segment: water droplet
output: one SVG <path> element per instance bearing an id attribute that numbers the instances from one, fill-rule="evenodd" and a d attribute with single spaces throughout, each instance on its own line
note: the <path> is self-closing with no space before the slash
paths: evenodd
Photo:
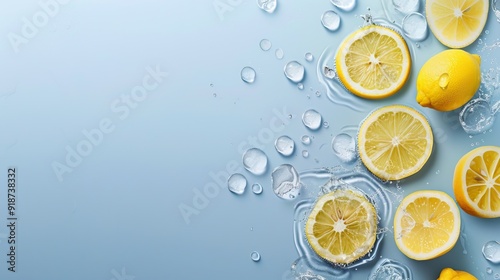
<path id="1" fill-rule="evenodd" d="M 348 163 L 354 161 L 357 157 L 356 152 L 356 148 L 355 139 L 349 135 L 344 133 L 337 134 L 332 140 L 332 148 L 336 156 L 343 162 Z"/>
<path id="2" fill-rule="evenodd" d="M 335 75 L 335 70 L 330 68 L 326 66 L 325 66 L 323 70 L 324 70 L 323 73 L 326 78 L 331 79 L 335 78 L 336 74 Z"/>
<path id="3" fill-rule="evenodd" d="M 263 51 L 267 51 L 271 49 L 272 45 L 271 41 L 270 41 L 267 39 L 262 39 L 260 42 L 260 47 Z"/>
<path id="4" fill-rule="evenodd" d="M 284 51 L 280 48 L 278 48 L 277 50 L 276 48 L 275 55 L 278 60 L 279 60 L 283 59 L 284 55 Z"/>
<path id="5" fill-rule="evenodd" d="M 389 259 L 381 259 L 375 266 L 372 270 L 369 279 L 372 280 L 401 280 L 412 279 L 412 275 L 410 269 L 405 265 L 396 261 Z"/>
<path id="6" fill-rule="evenodd" d="M 327 29 L 331 31 L 335 31 L 339 29 L 340 25 L 341 18 L 340 17 L 337 13 L 331 10 L 327 10 L 329 11 L 324 12 L 321 18 L 322 25 Z"/>
<path id="7" fill-rule="evenodd" d="M 261 184 L 257 183 L 254 183 L 252 186 L 252 190 L 254 194 L 258 194 L 257 195 L 262 193 L 263 192 L 263 188 Z"/>
<path id="8" fill-rule="evenodd" d="M 215 93 L 213 93 L 213 97 L 217 97 L 217 94 Z"/>
<path id="9" fill-rule="evenodd" d="M 268 159 L 265 153 L 261 150 L 257 148 L 251 148 L 246 151 L 243 156 L 243 164 L 246 170 L 250 172 L 255 175 L 261 175 L 265 173 L 267 169 Z"/>
<path id="10" fill-rule="evenodd" d="M 329 128 L 329 124 L 330 126 L 329 122 L 325 121 L 323 123 L 323 127 L 325 128 Z"/>
<path id="11" fill-rule="evenodd" d="M 494 276 L 495 279 L 500 279 L 500 274 L 498 273 L 497 272 Z"/>
<path id="12" fill-rule="evenodd" d="M 493 269 L 491 267 L 487 267 L 486 269 L 486 273 L 491 275 L 493 273 Z"/>
<path id="13" fill-rule="evenodd" d="M 320 128 L 322 120 L 322 116 L 316 111 L 313 109 L 309 109 L 303 113 L 302 118 L 303 124 L 308 128 L 312 130 L 316 130 Z"/>
<path id="14" fill-rule="evenodd" d="M 302 83 L 298 83 L 297 87 L 299 88 L 297 89 L 303 90 L 304 89 L 304 85 Z"/>
<path id="15" fill-rule="evenodd" d="M 256 77 L 256 73 L 254 69 L 250 67 L 246 66 L 248 67 L 244 67 L 241 71 L 241 78 L 244 82 L 248 83 L 252 83 L 254 82 Z"/>
<path id="16" fill-rule="evenodd" d="M 257 4 L 259 8 L 269 13 L 273 13 L 275 10 L 277 6 L 277 0 L 257 0 Z"/>
<path id="17" fill-rule="evenodd" d="M 211 82 L 210 87 L 214 87 L 214 84 L 212 83 Z"/>
<path id="18" fill-rule="evenodd" d="M 302 81 L 304 77 L 305 71 L 305 69 L 303 65 L 296 61 L 291 61 L 286 64 L 284 68 L 284 73 L 287 78 L 291 81 L 295 83 L 298 83 Z"/>
<path id="19" fill-rule="evenodd" d="M 275 147 L 278 153 L 279 153 L 284 156 L 289 156 L 293 154 L 295 146 L 295 143 L 290 137 L 286 136 L 282 136 L 275 140 Z"/>
<path id="20" fill-rule="evenodd" d="M 441 174 L 440 173 L 440 170 L 438 170 L 434 173 L 437 175 Z"/>
<path id="21" fill-rule="evenodd" d="M 259 253 L 257 251 L 253 251 L 251 254 L 251 259 L 255 262 L 256 262 L 260 261 L 261 257 Z"/>
<path id="22" fill-rule="evenodd" d="M 482 249 L 483 256 L 489 261 L 496 264 L 500 263 L 500 243 L 495 241 L 490 241 L 486 243 L 485 244 Z"/>
<path id="23" fill-rule="evenodd" d="M 320 91 L 316 91 L 316 96 L 319 97 L 321 96 L 321 92 Z"/>
<path id="24" fill-rule="evenodd" d="M 482 44 L 483 42 L 481 38 L 478 40 L 478 44 Z"/>
<path id="25" fill-rule="evenodd" d="M 485 30 L 485 34 L 487 35 L 491 32 L 489 30 Z"/>
<path id="26" fill-rule="evenodd" d="M 305 145 L 310 145 L 311 143 L 311 138 L 307 135 L 303 135 L 301 139 L 302 143 Z"/>
<path id="27" fill-rule="evenodd" d="M 309 152 L 306 150 L 304 150 L 302 151 L 302 155 L 304 158 L 308 158 L 309 156 Z"/>
<path id="28" fill-rule="evenodd" d="M 414 45 L 418 48 L 420 48 L 420 44 L 418 43 L 417 43 Z"/>
<path id="29" fill-rule="evenodd" d="M 292 119 L 293 115 L 292 117 L 292 114 L 289 114 L 288 117 L 290 119 Z"/>
<path id="30" fill-rule="evenodd" d="M 353 9 L 354 8 L 356 4 L 356 0 L 330 0 L 331 3 L 335 6 L 345 11 L 349 11 Z"/>
<path id="31" fill-rule="evenodd" d="M 404 17 L 402 24 L 403 33 L 409 38 L 415 41 L 423 41 L 427 37 L 428 33 L 427 22 L 425 16 L 419 13 L 415 12 L 411 13 Z"/>
<path id="32" fill-rule="evenodd" d="M 245 190 L 247 185 L 247 181 L 246 177 L 239 173 L 233 173 L 228 179 L 228 187 L 230 191 L 234 193 L 239 195 L 243 194 Z"/>
<path id="33" fill-rule="evenodd" d="M 314 55 L 313 57 L 312 53 L 308 52 L 305 54 L 305 60 L 309 62 L 312 62 L 314 59 Z"/>
<path id="34" fill-rule="evenodd" d="M 419 10 L 420 6 L 420 0 L 392 0 L 394 6 L 396 10 L 405 15 L 410 14 L 408 13 L 416 12 Z"/>
<path id="35" fill-rule="evenodd" d="M 272 184 L 274 193 L 279 197 L 287 200 L 291 200 L 297 197 L 299 193 L 301 186 L 299 179 L 299 175 L 295 168 L 291 165 L 287 164 L 283 164 L 276 168 L 272 173 Z"/>
<path id="36" fill-rule="evenodd" d="M 477 98 L 470 101 L 466 104 L 462 110 L 459 115 L 460 124 L 461 124 L 465 132 L 469 134 L 477 134 L 490 129 L 494 122 L 495 118 L 494 114 L 491 110 L 489 103 L 485 100 Z"/>
<path id="37" fill-rule="evenodd" d="M 449 77 L 448 73 L 444 73 L 440 75 L 438 83 L 439 85 L 442 89 L 446 89 L 449 83 Z"/>

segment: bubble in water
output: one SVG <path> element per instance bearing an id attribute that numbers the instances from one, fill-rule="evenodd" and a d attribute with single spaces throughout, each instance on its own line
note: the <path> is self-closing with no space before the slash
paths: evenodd
<path id="1" fill-rule="evenodd" d="M 306 150 L 304 150 L 302 151 L 302 155 L 304 158 L 308 158 L 309 156 L 309 152 Z"/>
<path id="2" fill-rule="evenodd" d="M 278 60 L 279 60 L 283 59 L 284 55 L 284 51 L 280 48 L 278 48 L 277 50 L 276 48 L 275 55 Z"/>
<path id="3" fill-rule="evenodd" d="M 494 115 L 490 107 L 489 103 L 485 100 L 478 98 L 470 101 L 466 104 L 462 110 L 459 115 L 460 124 L 461 124 L 465 132 L 469 134 L 477 134 L 485 131 L 491 128 L 494 122 Z"/>
<path id="4" fill-rule="evenodd" d="M 251 67 L 247 67 L 249 66 L 245 67 L 241 70 L 241 78 L 244 82 L 248 83 L 252 83 L 254 82 L 256 77 L 256 73 L 254 69 Z"/>
<path id="5" fill-rule="evenodd" d="M 368 280 L 403 280 L 412 279 L 411 270 L 405 265 L 396 261 L 389 259 L 381 259 L 375 266 L 372 270 Z"/>
<path id="6" fill-rule="evenodd" d="M 339 29 L 340 25 L 341 18 L 340 17 L 337 13 L 331 10 L 328 10 L 322 14 L 321 19 L 322 25 L 327 29 L 331 31 L 335 31 Z"/>
<path id="7" fill-rule="evenodd" d="M 486 273 L 488 274 L 492 274 L 493 273 L 493 269 L 491 267 L 487 267 L 486 269 Z"/>
<path id="8" fill-rule="evenodd" d="M 331 79 L 335 78 L 336 74 L 335 75 L 335 70 L 330 68 L 326 66 L 325 66 L 323 70 L 323 73 L 326 78 Z"/>
<path id="9" fill-rule="evenodd" d="M 257 251 L 253 251 L 252 253 L 251 251 L 251 259 L 255 262 L 256 262 L 260 261 L 261 257 L 259 253 Z"/>
<path id="10" fill-rule="evenodd" d="M 251 148 L 246 151 L 243 155 L 243 164 L 246 170 L 250 172 L 255 175 L 261 175 L 265 173 L 267 169 L 268 159 L 266 154 L 261 150 L 257 148 Z"/>
<path id="11" fill-rule="evenodd" d="M 262 193 L 263 192 L 263 188 L 261 184 L 257 183 L 254 183 L 252 186 L 252 190 L 254 194 L 258 194 L 257 195 Z"/>
<path id="12" fill-rule="evenodd" d="M 482 251 L 484 257 L 489 261 L 496 264 L 500 263 L 500 243 L 495 241 L 489 241 L 483 246 Z"/>
<path id="13" fill-rule="evenodd" d="M 259 8 L 269 13 L 273 13 L 275 10 L 277 6 L 277 0 L 257 0 L 257 4 Z"/>
<path id="14" fill-rule="evenodd" d="M 357 158 L 356 151 L 356 146 L 354 138 L 349 135 L 345 133 L 341 133 L 337 135 L 332 139 L 332 148 L 336 156 L 343 162 L 349 163 L 353 161 Z"/>
<path id="15" fill-rule="evenodd" d="M 409 14 L 410 13 L 419 11 L 420 5 L 420 0 L 392 0 L 395 9 L 405 15 Z"/>
<path id="16" fill-rule="evenodd" d="M 304 85 L 302 83 L 298 83 L 297 85 L 298 89 L 303 90 L 304 89 Z"/>
<path id="17" fill-rule="evenodd" d="M 312 130 L 316 130 L 320 128 L 322 120 L 322 116 L 318 112 L 313 109 L 309 109 L 303 113 L 302 118 L 303 124 L 308 128 Z"/>
<path id="18" fill-rule="evenodd" d="M 314 59 L 314 55 L 313 57 L 312 53 L 308 52 L 305 54 L 305 60 L 309 62 L 312 62 Z"/>
<path id="19" fill-rule="evenodd" d="M 284 69 L 284 73 L 287 78 L 291 81 L 295 83 L 298 83 L 302 81 L 304 77 L 305 71 L 305 69 L 303 65 L 296 61 L 290 61 L 285 65 Z"/>
<path id="20" fill-rule="evenodd" d="M 270 41 L 267 39 L 262 39 L 260 42 L 260 47 L 263 51 L 267 51 L 271 49 L 272 45 L 271 41 Z"/>
<path id="21" fill-rule="evenodd" d="M 417 12 L 413 12 L 404 17 L 402 24 L 403 33 L 409 38 L 415 41 L 423 41 L 427 37 L 428 33 L 427 22 L 425 16 Z"/>
<path id="22" fill-rule="evenodd" d="M 301 138 L 302 143 L 305 145 L 310 145 L 311 143 L 311 138 L 307 135 L 303 135 Z"/>
<path id="23" fill-rule="evenodd" d="M 243 194 L 246 188 L 247 184 L 247 180 L 245 176 L 239 173 L 233 173 L 228 179 L 228 187 L 230 191 L 234 193 L 239 195 Z"/>
<path id="24" fill-rule="evenodd" d="M 345 11 L 349 11 L 353 9 L 354 8 L 356 4 L 356 0 L 330 0 L 331 3 L 335 6 Z"/>
<path id="25" fill-rule="evenodd" d="M 278 138 L 277 138 L 275 142 L 275 147 L 277 152 L 284 156 L 289 156 L 293 154 L 295 146 L 295 143 L 290 137 L 286 136 L 282 136 Z"/>
<path id="26" fill-rule="evenodd" d="M 274 193 L 279 197 L 284 199 L 289 200 L 295 199 L 298 195 L 301 187 L 301 184 L 299 179 L 299 175 L 295 168 L 291 165 L 287 164 L 283 164 L 273 170 L 271 177 L 272 179 L 272 185 Z"/>

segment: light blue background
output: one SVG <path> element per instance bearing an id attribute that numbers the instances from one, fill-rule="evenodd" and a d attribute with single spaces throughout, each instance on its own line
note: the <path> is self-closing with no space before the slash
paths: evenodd
<path id="1" fill-rule="evenodd" d="M 386 104 L 399 103 L 417 107 L 428 117 L 435 132 L 436 143 L 432 157 L 420 173 L 400 183 L 405 194 L 421 189 L 440 189 L 452 194 L 451 183 L 455 162 L 475 145 L 499 145 L 499 123 L 494 124 L 493 132 L 469 138 L 457 123 L 455 113 L 446 114 L 419 107 L 414 100 L 416 73 L 427 59 L 445 48 L 432 35 L 415 50 L 411 76 L 406 87 L 394 97 L 378 101 L 362 101 L 364 111 L 357 112 L 331 102 L 316 76 L 316 62 L 325 48 L 338 45 L 344 37 L 362 25 L 360 17 L 370 7 L 374 18 L 384 15 L 379 1 L 360 1 L 354 11 L 342 13 L 328 1 L 280 1 L 274 15 L 260 11 L 254 0 L 218 2 L 234 5 L 219 17 L 212 0 L 204 1 L 69 1 L 16 52 L 9 41 L 9 33 L 21 34 L 24 18 L 31 19 L 42 10 L 38 1 L 0 1 L 0 183 L 0 224 L 0 279 L 89 279 L 120 280 L 127 275 L 137 280 L 168 279 L 280 279 L 297 256 L 293 241 L 293 203 L 279 199 L 271 191 L 270 172 L 258 177 L 242 170 L 240 146 L 251 137 L 261 138 L 258 143 L 269 157 L 270 170 L 283 163 L 292 163 L 299 171 L 340 164 L 331 150 L 331 140 L 345 125 L 356 125 L 373 109 Z M 390 232 L 383 241 L 381 255 L 411 266 L 416 279 L 435 279 L 443 267 L 454 267 L 485 275 L 487 265 L 500 274 L 500 267 L 488 263 L 481 255 L 481 247 L 486 241 L 498 239 L 500 228 L 499 219 L 483 220 L 462 213 L 467 255 L 460 241 L 448 255 L 431 261 L 419 262 L 410 260 L 397 250 Z M 192 206 L 196 191 L 215 181 L 209 174 L 226 172 L 226 165 L 236 162 L 250 184 L 258 181 L 265 189 L 260 197 L 248 190 L 241 197 L 231 194 L 224 186 L 186 223 L 179 209 L 182 204 Z M 18 170 L 18 192 L 17 273 L 8 273 L 6 262 L 6 173 L 11 165 Z M 78 166 L 58 180 L 52 166 L 55 161 L 64 163 L 68 146 L 74 148 L 86 138 L 81 131 L 96 129 L 103 119 L 110 119 L 114 127 Z M 141 84 L 148 68 L 158 66 L 170 75 L 123 119 L 112 108 L 112 104 Z M 297 60 L 306 67 L 305 89 L 300 90 L 283 76 L 283 67 L 289 60 Z M 315 108 L 331 126 L 315 132 L 308 131 L 301 122 L 302 112 Z M 297 150 L 292 158 L 283 158 L 273 148 L 273 140 L 284 133 L 295 139 Z M 320 15 L 331 8 L 342 16 L 341 30 L 331 33 L 321 26 Z M 481 37 L 490 44 L 500 37 L 499 25 L 491 14 L 486 28 L 491 33 Z M 246 84 L 238 77 L 243 66 L 252 66 L 258 72 L 255 84 Z M 352 279 L 366 279 L 371 269 L 370 265 L 353 271 Z M 293 116 L 282 125 L 274 126 L 277 110 Z M 274 46 L 266 53 L 258 47 L 262 38 L 268 38 Z M 309 147 L 299 142 L 304 133 L 315 137 Z M 261 253 L 262 259 L 257 263 L 250 261 L 250 253 L 255 250 Z M 286 55 L 283 60 L 276 59 L 273 52 L 281 47 Z M 303 60 L 306 51 L 316 56 L 312 64 Z M 489 60 L 483 62 L 483 70 L 495 65 Z M 304 159 L 299 153 L 306 148 L 311 155 Z M 478 42 L 467 49 L 475 53 Z"/>

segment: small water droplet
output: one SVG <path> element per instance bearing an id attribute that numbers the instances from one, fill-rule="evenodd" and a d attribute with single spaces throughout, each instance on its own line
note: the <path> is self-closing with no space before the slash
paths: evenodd
<path id="1" fill-rule="evenodd" d="M 402 24 L 403 33 L 409 38 L 415 41 L 423 41 L 427 37 L 428 33 L 427 22 L 425 16 L 419 13 L 413 12 L 404 17 Z"/>
<path id="2" fill-rule="evenodd" d="M 335 70 L 330 68 L 326 66 L 325 66 L 323 70 L 323 73 L 326 78 L 331 79 L 335 78 L 336 74 L 335 75 Z"/>
<path id="3" fill-rule="evenodd" d="M 255 175 L 261 175 L 265 173 L 267 169 L 268 159 L 266 154 L 261 150 L 257 148 L 251 148 L 246 151 L 243 155 L 243 164 L 246 170 L 250 172 Z"/>
<path id="4" fill-rule="evenodd" d="M 260 261 L 261 257 L 259 253 L 257 251 L 253 251 L 251 254 L 251 259 L 255 262 L 256 262 Z"/>
<path id="5" fill-rule="evenodd" d="M 287 78 L 291 81 L 295 83 L 298 83 L 302 81 L 304 77 L 305 71 L 305 69 L 303 65 L 296 61 L 290 61 L 285 65 L 284 69 L 284 73 Z"/>
<path id="6" fill-rule="evenodd" d="M 485 34 L 487 35 L 491 32 L 489 30 L 485 30 Z"/>
<path id="7" fill-rule="evenodd" d="M 330 0 L 331 3 L 335 6 L 345 11 L 350 11 L 354 8 L 356 4 L 356 0 Z"/>
<path id="8" fill-rule="evenodd" d="M 301 186 L 298 173 L 296 169 L 291 165 L 287 164 L 283 164 L 273 170 L 271 177 L 272 179 L 272 184 L 274 193 L 279 197 L 288 200 L 294 199 L 299 193 Z"/>
<path id="9" fill-rule="evenodd" d="M 278 60 L 279 60 L 283 59 L 284 55 L 284 51 L 280 48 L 279 48 L 275 50 L 275 55 Z"/>
<path id="10" fill-rule="evenodd" d="M 260 42 L 260 47 L 263 51 L 267 51 L 271 49 L 272 45 L 271 41 L 270 41 L 267 39 L 262 39 Z"/>
<path id="11" fill-rule="evenodd" d="M 278 153 L 279 153 L 284 156 L 289 156 L 293 154 L 295 146 L 295 143 L 290 137 L 286 136 L 282 136 L 278 138 L 277 138 L 275 142 L 275 147 Z"/>
<path id="12" fill-rule="evenodd" d="M 304 150 L 302 151 L 302 155 L 304 158 L 308 158 L 309 156 L 309 152 L 306 150 Z"/>
<path id="13" fill-rule="evenodd" d="M 340 17 L 335 11 L 329 10 L 322 14 L 321 19 L 322 25 L 327 29 L 331 31 L 335 31 L 339 29 L 340 25 L 341 18 Z"/>
<path id="14" fill-rule="evenodd" d="M 251 67 L 247 67 L 249 66 L 245 67 L 241 70 L 241 79 L 245 82 L 250 84 L 254 82 L 256 77 L 256 73 L 254 69 Z"/>
<path id="15" fill-rule="evenodd" d="M 233 173 L 228 179 L 228 187 L 230 191 L 234 193 L 239 195 L 243 194 L 245 190 L 247 185 L 247 181 L 245 176 L 239 173 Z"/>
<path id="16" fill-rule="evenodd" d="M 330 126 L 329 122 L 325 121 L 323 123 L 323 127 L 325 128 L 329 128 L 329 124 Z"/>
<path id="17" fill-rule="evenodd" d="M 405 265 L 393 260 L 389 259 L 381 259 L 375 266 L 372 270 L 369 279 L 372 280 L 401 280 L 412 279 L 412 275 L 410 269 Z"/>
<path id="18" fill-rule="evenodd" d="M 253 193 L 258 195 L 262 193 L 263 192 L 263 188 L 261 184 L 257 183 L 255 183 L 252 185 L 252 189 Z"/>
<path id="19" fill-rule="evenodd" d="M 405 15 L 410 14 L 408 13 L 416 12 L 419 10 L 420 6 L 420 1 L 418 0 L 392 0 L 395 9 L 399 12 Z"/>
<path id="20" fill-rule="evenodd" d="M 317 111 L 313 109 L 309 109 L 303 113 L 302 118 L 303 124 L 308 128 L 312 130 L 316 130 L 320 128 L 322 120 L 322 116 Z"/>
<path id="21" fill-rule="evenodd" d="M 303 135 L 301 139 L 302 143 L 305 145 L 310 145 L 311 143 L 311 138 L 307 135 Z"/>
<path id="22" fill-rule="evenodd" d="M 486 269 L 486 273 L 491 275 L 493 273 L 493 269 L 491 267 L 487 267 Z"/>
<path id="23" fill-rule="evenodd" d="M 482 249 L 483 256 L 489 261 L 496 264 L 500 263 L 500 243 L 495 241 L 490 241 L 486 243 L 485 244 Z"/>
<path id="24" fill-rule="evenodd" d="M 316 96 L 319 97 L 321 96 L 321 92 L 320 91 L 316 91 Z"/>
<path id="25" fill-rule="evenodd" d="M 449 77 L 448 73 L 444 73 L 440 75 L 438 83 L 439 85 L 442 89 L 446 89 L 449 83 Z"/>
<path id="26" fill-rule="evenodd" d="M 337 134 L 332 140 L 332 148 L 335 154 L 341 161 L 346 163 L 354 161 L 357 157 L 356 150 L 356 146 L 354 138 L 349 135 L 344 133 Z"/>
<path id="27" fill-rule="evenodd" d="M 277 6 L 277 0 L 257 0 L 257 4 L 259 8 L 269 13 L 273 13 L 275 10 Z"/>
<path id="28" fill-rule="evenodd" d="M 309 62 L 312 62 L 314 59 L 314 55 L 313 57 L 312 53 L 308 52 L 305 54 L 305 60 Z"/>
<path id="29" fill-rule="evenodd" d="M 299 88 L 297 89 L 303 90 L 304 89 L 304 85 L 302 83 L 298 83 L 297 87 Z"/>

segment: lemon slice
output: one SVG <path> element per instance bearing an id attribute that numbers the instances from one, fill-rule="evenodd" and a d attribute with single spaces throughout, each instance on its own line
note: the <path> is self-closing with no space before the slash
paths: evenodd
<path id="1" fill-rule="evenodd" d="M 408 78 L 411 66 L 411 59 L 406 42 L 399 34 L 391 29 L 381 26 L 373 25 L 369 25 L 358 30 L 347 37 L 341 44 L 337 52 L 335 60 L 337 74 L 341 82 L 349 91 L 358 96 L 370 99 L 380 99 L 394 94 L 403 86 Z"/>
<path id="2" fill-rule="evenodd" d="M 305 228 L 305 235 L 312 249 L 322 258 L 332 263 L 339 264 L 348 264 L 366 255 L 372 248 L 376 240 L 377 222 L 377 216 L 376 211 L 372 203 L 359 191 L 339 189 L 321 196 L 316 203 L 309 216 Z"/>
<path id="3" fill-rule="evenodd" d="M 444 192 L 431 190 L 421 190 L 413 193 L 404 198 L 396 211 L 394 219 L 394 236 L 396 244 L 400 251 L 408 257 L 417 260 L 429 260 L 440 256 L 446 253 L 453 248 L 457 241 L 460 233 L 460 212 L 458 207 L 452 198 Z"/>
<path id="4" fill-rule="evenodd" d="M 358 151 L 361 159 L 365 166 L 374 174 L 380 178 L 386 180 L 398 180 L 414 174 L 422 168 L 432 153 L 433 143 L 433 134 L 430 125 L 424 116 L 414 109 L 406 106 L 398 105 L 391 105 L 377 109 L 364 120 L 359 129 L 358 136 Z"/>
<path id="5" fill-rule="evenodd" d="M 500 147 L 494 146 L 484 146 L 475 149 L 463 156 L 458 162 L 455 169 L 453 186 L 455 197 L 459 205 L 465 212 L 474 216 L 485 218 L 495 218 L 500 217 Z"/>
<path id="6" fill-rule="evenodd" d="M 489 0 L 457 0 L 453 1 L 447 0 L 426 0 L 426 16 L 428 24 L 432 32 L 441 43 L 451 48 L 463 48 L 474 42 L 480 35 L 485 25 L 487 19 L 489 6 Z"/>

